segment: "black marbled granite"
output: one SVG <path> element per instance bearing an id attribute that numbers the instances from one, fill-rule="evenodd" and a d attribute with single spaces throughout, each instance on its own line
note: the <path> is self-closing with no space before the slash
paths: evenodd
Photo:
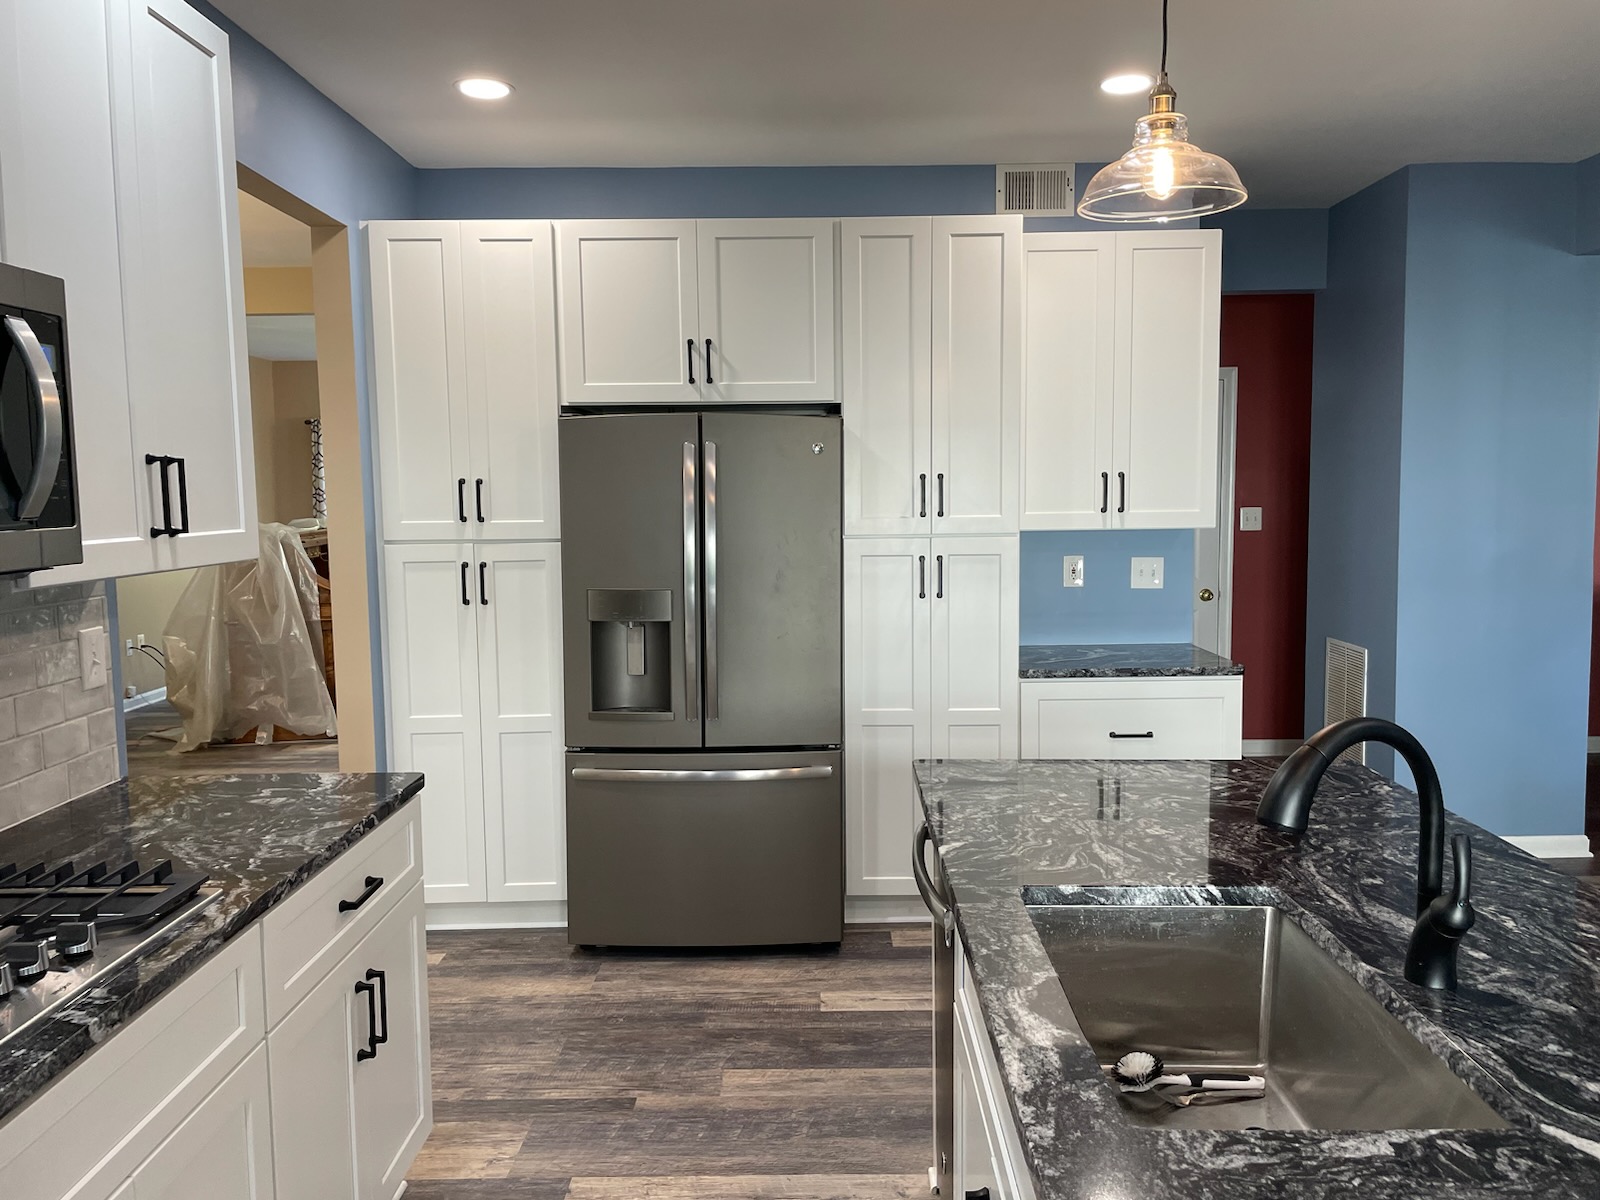
<path id="1" fill-rule="evenodd" d="M 224 945 L 412 798 L 422 788 L 422 775 L 410 774 L 298 774 L 184 777 L 120 782 L 0 832 L 0 862 L 137 858 L 147 864 L 169 857 L 182 868 L 204 870 L 222 891 L 214 903 L 53 1014 L 0 1046 L 0 1120 L 8 1115 L 218 951 Z"/>
<path id="2" fill-rule="evenodd" d="M 1360 766 L 1339 764 L 1320 787 L 1309 830 L 1298 844 L 1255 823 L 1254 806 L 1277 760 L 1226 762 L 921 762 L 916 773 L 992 1041 L 1041 1200 L 1296 1200 L 1527 1197 L 1600 1198 L 1600 890 L 1579 883 L 1452 814 L 1448 830 L 1473 834 L 1476 927 L 1462 944 L 1458 994 L 1433 993 L 1403 981 L 1402 965 L 1414 911 L 1418 811 L 1415 796 Z M 1143 902 L 1268 903 L 1279 906 L 1510 1123 L 1505 1130 L 1360 1132 L 1154 1130 L 1129 1124 L 1081 1032 L 1020 895 L 1024 885 L 1049 888 L 1063 901 L 1104 884 L 1140 887 Z"/>
<path id="3" fill-rule="evenodd" d="M 1140 644 L 1025 645 L 1019 647 L 1019 674 L 1021 679 L 1046 679 L 1221 676 L 1243 675 L 1243 666 L 1193 644 L 1148 643 Z"/>

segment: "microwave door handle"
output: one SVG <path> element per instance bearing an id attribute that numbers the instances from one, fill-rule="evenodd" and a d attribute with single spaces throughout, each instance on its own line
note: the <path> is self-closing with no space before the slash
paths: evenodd
<path id="1" fill-rule="evenodd" d="M 708 440 L 704 443 L 705 537 L 704 551 L 705 589 L 705 620 L 706 632 L 704 652 L 705 690 L 705 716 L 707 721 L 720 720 L 720 694 L 718 660 L 718 628 L 717 605 L 718 570 L 717 495 L 717 444 Z M 711 382 L 708 356 L 707 363 L 707 383 Z"/>
<path id="2" fill-rule="evenodd" d="M 53 372 L 34 331 L 26 321 L 16 316 L 8 316 L 5 320 L 7 331 L 20 352 L 32 386 L 39 420 L 39 432 L 34 449 L 34 472 L 30 484 L 17 504 L 16 519 L 33 521 L 39 517 L 59 475 L 64 443 L 63 417 L 59 393 Z"/>

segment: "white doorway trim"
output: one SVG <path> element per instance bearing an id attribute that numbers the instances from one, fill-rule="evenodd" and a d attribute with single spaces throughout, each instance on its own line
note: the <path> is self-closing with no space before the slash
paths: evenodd
<path id="1" fill-rule="evenodd" d="M 1191 595 L 1194 608 L 1193 635 L 1194 643 L 1230 658 L 1233 608 L 1234 536 L 1238 368 L 1224 366 L 1219 373 L 1218 393 L 1219 451 L 1216 524 L 1214 528 L 1198 529 L 1195 533 L 1195 580 Z M 1199 600 L 1200 590 L 1210 586 L 1218 598 L 1210 603 Z M 1216 635 L 1212 637 L 1210 625 L 1211 610 L 1215 611 Z"/>

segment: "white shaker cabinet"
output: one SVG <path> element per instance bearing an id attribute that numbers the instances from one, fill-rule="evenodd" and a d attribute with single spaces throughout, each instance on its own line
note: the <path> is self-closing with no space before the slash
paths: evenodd
<path id="1" fill-rule="evenodd" d="M 131 1190 L 116 1194 L 134 1200 L 269 1200 L 276 1195 L 315 1194 L 275 1190 L 267 1047 L 258 1045 L 241 1066 L 199 1105 L 131 1176 Z"/>
<path id="2" fill-rule="evenodd" d="M 382 523 L 385 540 L 527 539 L 559 537 L 555 420 L 556 390 L 553 259 L 548 221 L 428 222 L 371 222 L 366 230 L 372 283 L 374 403 L 378 427 Z"/>
<path id="3" fill-rule="evenodd" d="M 919 816 L 912 762 L 929 757 L 1016 758 L 1018 747 L 1018 543 L 1015 537 L 934 538 L 845 540 L 844 598 L 847 891 L 852 895 L 909 896 L 917 891 L 905 852 Z"/>

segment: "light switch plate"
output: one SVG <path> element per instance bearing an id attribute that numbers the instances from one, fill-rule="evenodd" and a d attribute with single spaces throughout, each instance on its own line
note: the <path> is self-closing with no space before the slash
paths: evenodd
<path id="1" fill-rule="evenodd" d="M 80 670 L 83 691 L 91 691 L 105 686 L 108 678 L 109 654 L 107 635 L 104 627 L 92 627 L 79 631 L 78 638 L 80 657 Z"/>
<path id="2" fill-rule="evenodd" d="M 1160 589 L 1164 587 L 1164 557 L 1131 557 L 1130 587 L 1136 589 Z"/>
<path id="3" fill-rule="evenodd" d="M 1263 528 L 1262 519 L 1263 509 L 1257 505 L 1253 507 L 1241 507 L 1239 511 L 1239 531 L 1259 531 Z"/>
<path id="4" fill-rule="evenodd" d="M 1065 555 L 1063 559 L 1063 587 L 1070 588 L 1082 588 L 1084 584 L 1084 557 L 1080 555 Z"/>

